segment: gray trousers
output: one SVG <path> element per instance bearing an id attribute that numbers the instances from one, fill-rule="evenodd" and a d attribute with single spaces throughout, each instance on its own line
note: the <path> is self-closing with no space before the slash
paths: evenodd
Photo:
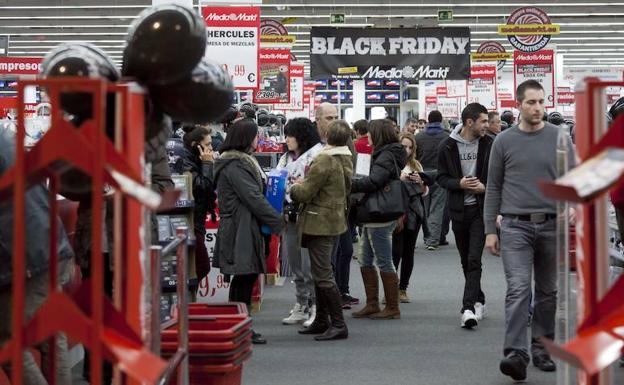
<path id="1" fill-rule="evenodd" d="M 437 184 L 433 184 L 430 188 L 429 194 L 424 198 L 428 213 L 426 218 L 429 232 L 429 236 L 425 238 L 425 245 L 437 246 L 439 245 L 442 229 L 444 213 L 447 197 L 447 190 L 441 187 Z"/>
<path id="2" fill-rule="evenodd" d="M 315 303 L 315 297 L 314 282 L 312 278 L 310 263 L 310 258 L 308 249 L 300 247 L 298 236 L 298 232 L 296 223 L 288 222 L 284 233 L 286 248 L 286 252 L 289 265 L 294 276 L 294 280 L 296 291 L 296 299 L 299 304 L 303 306 L 309 306 Z"/>
<path id="3" fill-rule="evenodd" d="M 25 302 L 24 315 L 27 322 L 44 303 L 48 295 L 49 275 L 45 273 L 26 280 L 25 289 Z M 0 290 L 0 346 L 12 336 L 11 328 L 12 298 L 11 287 Z M 60 332 L 56 337 L 57 371 L 57 385 L 71 385 L 71 371 L 67 359 L 67 337 Z M 26 350 L 23 355 L 23 385 L 47 385 L 48 383 L 30 351 Z M 63 284 L 69 281 L 71 260 L 59 261 L 59 283 Z M 49 367 L 51 359 L 49 356 L 47 342 L 36 348 L 42 353 L 42 368 L 45 372 Z M 7 364 L 4 368 L 9 376 L 11 369 Z"/>
<path id="4" fill-rule="evenodd" d="M 506 326 L 505 331 L 504 354 L 516 352 L 528 359 L 528 346 L 527 325 L 529 317 L 529 307 L 531 303 L 532 284 L 532 272 L 535 276 L 534 307 L 531 328 L 532 335 L 531 352 L 533 356 L 546 354 L 544 347 L 537 339 L 544 336 L 554 339 L 557 291 L 556 224 L 556 219 L 552 219 L 542 223 L 534 223 L 507 216 L 503 218 L 501 229 L 501 253 L 507 285 L 505 305 L 505 316 Z"/>

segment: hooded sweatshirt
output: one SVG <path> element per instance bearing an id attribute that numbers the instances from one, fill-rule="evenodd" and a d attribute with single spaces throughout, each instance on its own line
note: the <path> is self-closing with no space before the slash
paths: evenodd
<path id="1" fill-rule="evenodd" d="M 479 136 L 472 141 L 469 141 L 463 138 L 460 134 L 463 127 L 462 123 L 457 126 L 449 136 L 456 141 L 458 149 L 461 166 L 463 174 L 466 177 L 476 175 L 477 161 L 479 142 Z M 477 204 L 477 200 L 474 194 L 470 194 L 466 192 L 464 195 L 464 205 L 467 206 Z"/>

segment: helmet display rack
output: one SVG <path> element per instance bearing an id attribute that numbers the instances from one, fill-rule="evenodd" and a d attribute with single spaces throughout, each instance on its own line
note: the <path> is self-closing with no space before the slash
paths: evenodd
<path id="1" fill-rule="evenodd" d="M 148 270 L 150 254 L 144 228 L 150 224 L 145 219 L 146 208 L 152 210 L 161 209 L 176 199 L 165 193 L 162 197 L 145 187 L 143 159 L 144 135 L 144 90 L 135 83 L 108 84 L 104 81 L 70 77 L 61 79 L 19 81 L 18 86 L 18 111 L 15 165 L 0 177 L 0 199 L 12 201 L 14 212 L 12 263 L 13 270 L 12 337 L 0 349 L 0 364 L 11 363 L 11 384 L 23 384 L 23 350 L 50 340 L 51 355 L 56 363 L 54 336 L 60 332 L 90 350 L 91 384 L 100 385 L 102 381 L 102 361 L 107 358 L 119 372 L 115 383 L 138 384 L 143 383 L 154 384 L 167 379 L 178 362 L 184 363 L 184 352 L 178 355 L 175 362 L 167 362 L 150 349 L 152 343 L 146 337 L 159 340 L 158 328 L 150 328 L 150 321 L 146 319 L 150 302 L 144 292 L 151 278 Z M 58 206 L 56 197 L 61 187 L 61 175 L 71 166 L 90 176 L 92 213 L 91 226 L 92 251 L 91 256 L 92 279 L 82 283 L 74 295 L 60 291 L 58 283 Z M 32 185 L 47 181 L 49 186 L 50 224 L 49 240 L 49 296 L 29 321 L 24 316 L 26 276 L 25 193 Z M 30 151 L 25 150 L 24 91 L 29 85 L 46 88 L 51 100 L 51 127 Z M 112 302 L 105 296 L 102 247 L 104 191 L 104 184 L 114 187 L 114 222 L 113 237 L 114 297 Z M 78 128 L 65 118 L 61 106 L 61 95 L 68 92 L 85 94 L 92 98 L 92 118 L 83 122 Z M 113 140 L 105 135 L 107 94 L 113 94 L 116 109 Z M 46 375 L 50 384 L 56 384 L 54 364 Z M 185 242 L 178 242 L 178 256 L 184 257 Z M 180 316 L 186 316 L 185 303 L 181 303 Z M 157 317 L 158 309 L 151 309 L 152 316 Z M 180 376 L 177 383 L 187 383 Z M 178 236 L 183 240 L 184 232 L 178 232 Z M 179 334 L 187 339 L 186 332 Z M 181 340 L 180 347 L 187 345 Z"/>
<path id="2" fill-rule="evenodd" d="M 576 235 L 576 265 L 577 269 L 576 292 L 577 325 L 576 334 L 558 344 L 546 339 L 542 340 L 551 354 L 578 369 L 575 382 L 571 375 L 559 375 L 558 384 L 607 385 L 613 383 L 610 366 L 620 358 L 624 344 L 624 302 L 620 301 L 624 294 L 624 274 L 609 287 L 609 266 L 607 197 L 604 193 L 621 181 L 624 174 L 624 116 L 619 117 L 608 129 L 605 114 L 605 88 L 624 86 L 624 82 L 604 82 L 594 78 L 587 78 L 584 83 L 580 83 L 575 93 L 576 105 L 576 142 L 581 164 L 554 182 L 541 182 L 540 186 L 545 195 L 560 201 L 574 202 L 577 210 Z M 559 288 L 568 304 L 559 304 L 559 311 L 572 308 L 570 284 Z M 562 318 L 570 325 L 575 320 Z M 563 245 L 559 250 L 565 250 L 565 241 Z"/>

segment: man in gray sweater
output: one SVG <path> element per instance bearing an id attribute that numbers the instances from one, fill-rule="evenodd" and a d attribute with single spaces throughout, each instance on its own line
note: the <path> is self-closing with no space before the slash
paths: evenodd
<path id="1" fill-rule="evenodd" d="M 532 291 L 532 271 L 535 275 L 534 310 L 532 324 L 531 355 L 535 366 L 544 371 L 556 371 L 555 364 L 539 340 L 540 336 L 554 339 L 557 287 L 556 230 L 556 203 L 543 195 L 537 185 L 538 180 L 555 180 L 559 175 L 556 162 L 556 151 L 558 139 L 565 134 L 557 127 L 543 121 L 545 92 L 539 82 L 530 80 L 519 85 L 516 92 L 516 98 L 521 119 L 519 124 L 508 129 L 498 135 L 491 149 L 484 215 L 486 246 L 491 253 L 502 257 L 507 285 L 505 308 L 506 325 L 504 347 L 505 358 L 500 363 L 500 371 L 516 380 L 524 380 L 529 359 L 528 348 L 527 324 Z M 500 227 L 500 242 L 497 233 L 497 215 L 503 215 Z M 574 164 L 574 155 L 571 154 L 570 164 Z M 571 141 L 568 148 L 573 148 Z"/>

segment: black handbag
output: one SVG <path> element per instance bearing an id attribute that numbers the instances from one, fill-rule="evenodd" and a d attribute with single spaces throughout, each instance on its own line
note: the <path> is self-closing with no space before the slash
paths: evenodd
<path id="1" fill-rule="evenodd" d="M 398 219 L 407 212 L 409 200 L 404 186 L 400 179 L 400 172 L 393 155 L 393 161 L 397 175 L 397 179 L 392 179 L 381 189 L 375 192 L 367 194 L 357 207 L 357 219 L 359 223 L 376 223 L 387 222 Z"/>

